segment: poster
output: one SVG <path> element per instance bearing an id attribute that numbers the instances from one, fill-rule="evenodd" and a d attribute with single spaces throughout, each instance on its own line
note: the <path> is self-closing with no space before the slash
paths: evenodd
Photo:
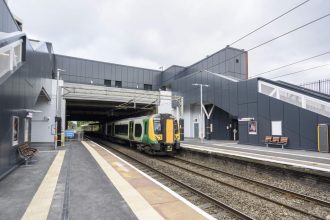
<path id="1" fill-rule="evenodd" d="M 257 121 L 249 121 L 248 124 L 248 133 L 252 135 L 256 135 L 257 133 Z"/>
<path id="2" fill-rule="evenodd" d="M 19 131 L 19 117 L 15 116 L 13 116 L 12 119 L 12 146 L 18 145 Z"/>
<path id="3" fill-rule="evenodd" d="M 282 121 L 272 121 L 271 124 L 272 131 L 272 135 L 281 136 L 282 134 Z"/>
<path id="4" fill-rule="evenodd" d="M 24 123 L 24 142 L 28 142 L 29 140 L 29 128 L 30 120 L 29 118 L 25 118 Z"/>

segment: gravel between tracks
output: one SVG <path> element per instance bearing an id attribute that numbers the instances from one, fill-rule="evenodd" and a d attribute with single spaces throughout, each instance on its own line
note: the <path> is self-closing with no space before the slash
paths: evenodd
<path id="1" fill-rule="evenodd" d="M 126 153 L 154 168 L 168 175 L 172 176 L 181 181 L 187 183 L 191 186 L 225 203 L 236 209 L 241 211 L 257 219 L 314 219 L 310 216 L 307 216 L 270 202 L 259 198 L 248 193 L 237 190 L 225 185 L 220 184 L 215 182 L 185 171 L 179 168 L 165 164 L 156 158 L 155 157 L 151 157 L 129 149 L 121 147 L 116 147 Z M 288 203 L 283 196 L 274 194 L 274 192 L 269 192 L 269 196 L 273 196 L 284 202 Z M 240 186 L 239 183 L 235 183 L 237 187 L 243 187 L 248 188 L 252 191 L 257 191 L 260 190 L 252 186 L 242 185 Z M 288 202 L 295 203 L 299 206 L 299 201 L 292 199 Z M 313 208 L 313 212 L 319 213 L 319 210 Z M 224 177 L 216 176 L 220 179 Z M 213 214 L 211 209 L 210 213 Z M 207 207 L 203 209 L 207 210 Z M 324 217 L 325 213 L 322 214 Z M 220 218 L 219 214 L 217 217 Z"/>

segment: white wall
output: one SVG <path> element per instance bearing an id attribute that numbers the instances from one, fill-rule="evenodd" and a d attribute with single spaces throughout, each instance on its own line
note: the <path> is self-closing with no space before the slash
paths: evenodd
<path id="1" fill-rule="evenodd" d="M 35 113 L 32 119 L 31 138 L 31 142 L 54 142 L 54 135 L 52 135 L 52 125 L 55 126 L 56 106 L 56 80 L 46 80 L 44 87 L 48 94 L 51 98 L 51 101 L 49 101 L 44 98 L 41 99 L 41 101 L 37 102 L 34 109 L 42 111 L 41 113 Z M 62 100 L 61 106 L 62 112 L 61 110 L 62 122 L 62 129 L 65 125 L 65 100 Z M 59 84 L 63 86 L 63 81 Z"/>
<path id="2" fill-rule="evenodd" d="M 184 133 L 185 137 L 193 138 L 194 136 L 194 123 L 199 123 L 200 121 L 200 105 L 195 104 L 193 105 L 185 105 L 184 108 L 184 112 L 183 116 L 184 120 Z"/>
<path id="3" fill-rule="evenodd" d="M 159 105 L 157 109 L 157 113 L 166 113 L 170 114 L 175 115 L 174 113 L 175 113 L 173 109 L 172 108 L 172 103 L 171 99 L 172 93 L 171 91 L 160 91 L 160 101 Z"/>

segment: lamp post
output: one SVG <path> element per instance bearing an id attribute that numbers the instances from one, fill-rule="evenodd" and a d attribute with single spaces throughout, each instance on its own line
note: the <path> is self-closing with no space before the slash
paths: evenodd
<path id="1" fill-rule="evenodd" d="M 60 125 L 58 125 L 58 120 L 59 122 L 58 118 L 60 117 L 59 112 L 59 93 L 58 95 L 59 91 L 59 80 L 60 72 L 62 72 L 66 71 L 58 68 L 57 71 L 57 75 L 56 79 L 57 77 L 56 92 L 56 106 L 55 123 L 55 134 L 56 138 L 55 145 L 55 150 L 57 149 L 58 143 L 58 126 L 62 126 Z"/>
<path id="2" fill-rule="evenodd" d="M 195 86 L 199 86 L 200 88 L 200 96 L 201 112 L 200 124 L 200 128 L 201 134 L 200 132 L 201 143 L 203 143 L 204 135 L 203 127 L 204 129 L 203 123 L 204 119 L 203 114 L 203 103 L 202 99 L 203 95 L 203 87 L 209 87 L 209 85 L 205 84 L 198 84 L 196 83 L 191 85 Z"/>

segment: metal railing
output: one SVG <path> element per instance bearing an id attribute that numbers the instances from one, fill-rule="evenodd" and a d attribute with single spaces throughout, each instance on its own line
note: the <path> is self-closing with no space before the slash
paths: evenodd
<path id="1" fill-rule="evenodd" d="M 325 79 L 321 80 L 310 82 L 305 83 L 298 85 L 304 88 L 310 89 L 318 92 L 321 93 L 328 95 L 330 95 L 330 79 Z"/>

